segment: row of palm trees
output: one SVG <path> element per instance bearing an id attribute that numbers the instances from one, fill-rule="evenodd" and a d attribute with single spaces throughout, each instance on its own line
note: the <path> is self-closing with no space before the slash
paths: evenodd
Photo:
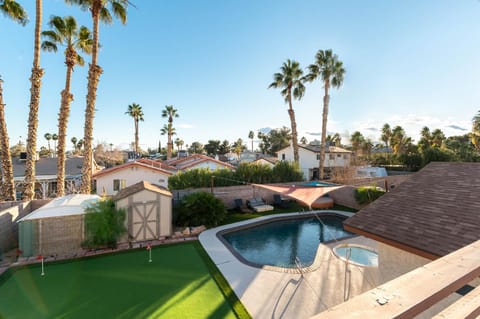
<path id="1" fill-rule="evenodd" d="M 321 180 L 324 176 L 324 164 L 326 144 L 326 131 L 330 97 L 329 92 L 331 88 L 339 88 L 343 83 L 345 72 L 342 61 L 339 60 L 337 55 L 330 50 L 319 50 L 315 56 L 315 62 L 308 66 L 308 74 L 304 75 L 303 71 L 300 66 L 299 62 L 288 59 L 282 66 L 279 72 L 273 75 L 274 80 L 269 86 L 269 88 L 281 88 L 281 93 L 289 107 L 288 112 L 290 119 L 291 125 L 292 143 L 294 155 L 294 161 L 298 163 L 299 159 L 297 129 L 295 114 L 292 103 L 292 99 L 301 100 L 305 93 L 304 82 L 312 82 L 318 79 L 322 81 L 324 90 L 322 121 L 322 128 L 319 169 Z"/>
<path id="2" fill-rule="evenodd" d="M 84 26 L 78 28 L 75 19 L 71 16 L 62 18 L 57 16 L 50 19 L 49 25 L 52 29 L 41 33 L 43 0 L 36 0 L 35 15 L 34 52 L 32 71 L 30 79 L 31 83 L 28 125 L 27 148 L 27 155 L 24 185 L 23 200 L 30 200 L 34 198 L 35 176 L 35 163 L 41 82 L 44 71 L 40 66 L 40 49 L 56 52 L 59 46 L 65 46 L 65 63 L 67 67 L 65 87 L 61 94 L 58 130 L 58 157 L 57 190 L 58 197 L 64 195 L 66 129 L 70 110 L 70 104 L 73 99 L 70 89 L 70 81 L 72 72 L 75 65 L 83 65 L 84 61 L 78 53 L 80 51 L 91 54 L 91 61 L 88 74 L 88 89 L 85 112 L 84 139 L 85 156 L 82 169 L 82 179 L 81 192 L 89 194 L 91 190 L 91 180 L 93 160 L 93 121 L 94 117 L 97 87 L 102 70 L 98 63 L 99 29 L 99 22 L 112 23 L 112 14 L 125 25 L 127 18 L 127 7 L 131 3 L 127 0 L 64 0 L 67 4 L 79 6 L 83 10 L 90 12 L 93 26 L 93 34 Z M 8 135 L 6 125 L 2 93 L 2 83 L 0 78 L 0 138 L 3 174 L 3 191 L 5 200 L 15 200 L 15 191 L 13 181 L 13 171 L 9 149 Z M 0 11 L 6 16 L 23 25 L 28 21 L 27 14 L 21 5 L 14 0 L 0 0 Z M 41 36 L 46 40 L 41 44 Z"/>

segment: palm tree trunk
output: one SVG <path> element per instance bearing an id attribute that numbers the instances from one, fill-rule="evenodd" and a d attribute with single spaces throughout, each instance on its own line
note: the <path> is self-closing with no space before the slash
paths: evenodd
<path id="1" fill-rule="evenodd" d="M 74 64 L 71 63 L 71 57 L 67 56 L 66 60 L 67 68 L 65 87 L 61 94 L 61 105 L 59 117 L 58 140 L 57 177 L 57 196 L 59 197 L 64 196 L 65 190 L 65 173 L 66 151 L 66 133 L 69 115 L 70 113 L 70 104 L 73 99 L 73 96 L 70 92 L 70 88 L 71 76 Z"/>
<path id="2" fill-rule="evenodd" d="M 328 115 L 329 99 L 329 82 L 328 79 L 325 83 L 324 92 L 323 104 L 322 125 L 322 130 L 321 141 L 320 152 L 319 175 L 321 181 L 324 177 L 324 166 L 326 147 L 326 132 Z"/>
<path id="3" fill-rule="evenodd" d="M 98 53 L 99 29 L 99 16 L 102 4 L 100 0 L 94 0 L 92 5 L 93 35 L 92 61 L 89 66 L 88 83 L 88 89 L 85 115 L 84 138 L 84 157 L 82 169 L 82 182 L 80 192 L 84 194 L 91 194 L 91 180 L 93 165 L 93 149 L 92 145 L 93 141 L 93 124 L 95 108 L 96 95 L 99 79 L 102 72 L 101 67 L 97 65 Z"/>
<path id="4" fill-rule="evenodd" d="M 0 79 L 0 144 L 2 164 L 2 168 L 3 172 L 0 176 L 3 175 L 2 186 L 2 194 L 5 201 L 13 201 L 16 199 L 14 182 L 12 161 L 11 157 L 8 134 L 5 117 L 4 109 L 5 105 L 3 102 L 3 90 L 2 86 L 3 80 Z"/>
<path id="5" fill-rule="evenodd" d="M 35 191 L 35 171 L 36 149 L 38 122 L 38 114 L 40 98 L 41 78 L 44 72 L 40 67 L 40 38 L 42 18 L 42 0 L 36 0 L 36 16 L 34 40 L 34 58 L 31 77 L 31 87 L 30 91 L 31 95 L 30 100 L 30 106 L 28 123 L 28 127 L 27 148 L 26 146 L 27 155 L 25 173 L 23 200 L 26 201 L 34 199 Z"/>
<path id="6" fill-rule="evenodd" d="M 135 153 L 138 154 L 138 145 L 139 141 L 138 134 L 138 119 L 136 118 L 134 118 L 135 130 Z"/>
<path id="7" fill-rule="evenodd" d="M 290 91 L 288 96 L 289 108 L 288 113 L 290 118 L 292 131 L 292 144 L 294 156 L 294 162 L 298 164 L 299 162 L 298 144 L 297 139 L 297 131 L 295 118 L 295 114 L 293 109 L 291 95 L 291 91 Z"/>
<path id="8" fill-rule="evenodd" d="M 168 136 L 167 147 L 167 160 L 170 159 L 171 159 L 172 155 L 173 144 L 172 139 L 172 126 L 173 118 L 171 117 L 170 116 L 169 120 L 167 136 Z"/>

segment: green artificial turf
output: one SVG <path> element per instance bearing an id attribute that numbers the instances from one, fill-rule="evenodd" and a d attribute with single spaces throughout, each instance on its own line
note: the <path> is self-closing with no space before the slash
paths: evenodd
<path id="1" fill-rule="evenodd" d="M 242 315 L 242 306 L 238 308 L 238 300 L 227 283 L 226 288 L 219 284 L 215 277 L 223 278 L 214 264 L 207 264 L 204 258 L 208 258 L 197 242 L 190 243 L 152 247 L 152 262 L 148 263 L 148 251 L 144 249 L 135 250 L 121 253 L 82 259 L 69 262 L 45 264 L 45 276 L 40 276 L 41 271 L 39 265 L 19 268 L 3 275 L 0 279 L 0 318 L 224 318 L 248 317 L 247 311 Z M 237 307 L 241 312 L 235 312 L 233 307 Z"/>

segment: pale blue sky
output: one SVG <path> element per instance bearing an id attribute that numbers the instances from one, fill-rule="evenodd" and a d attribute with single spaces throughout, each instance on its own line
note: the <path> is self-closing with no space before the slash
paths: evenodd
<path id="1" fill-rule="evenodd" d="M 248 131 L 267 127 L 276 128 L 290 125 L 287 109 L 279 90 L 267 89 L 273 75 L 288 58 L 299 61 L 303 68 L 312 63 L 317 50 L 331 48 L 344 63 L 347 72 L 343 87 L 332 92 L 327 131 L 348 135 L 357 130 L 378 141 L 380 127 L 387 122 L 392 126 L 401 125 L 414 140 L 423 126 L 442 129 L 447 135 L 465 134 L 471 127 L 471 119 L 480 108 L 480 2 L 476 0 L 421 0 L 335 1 L 225 0 L 132 0 L 137 8 L 129 8 L 127 25 L 123 26 L 117 21 L 108 26 L 102 24 L 100 30 L 101 50 L 98 63 L 105 69 L 99 83 L 94 134 L 96 142 L 107 142 L 125 148 L 133 139 L 133 120 L 124 114 L 129 103 L 136 102 L 144 108 L 145 120 L 140 126 L 140 144 L 142 148 L 157 147 L 159 139 L 166 146 L 166 136 L 160 136 L 160 128 L 166 123 L 160 114 L 165 105 L 173 104 L 181 116 L 173 121 L 179 137 L 189 144 L 194 141 L 205 143 L 210 139 L 234 141 L 239 138 L 248 141 Z M 20 1 L 28 11 L 32 21 L 24 28 L 0 16 L 0 35 L 3 44 L 0 50 L 0 73 L 4 81 L 4 97 L 8 129 L 12 144 L 26 139 L 34 22 L 34 1 Z M 47 145 L 43 135 L 57 130 L 57 117 L 65 72 L 62 54 L 42 52 L 41 65 L 45 70 L 42 87 L 39 120 L 39 145 Z M 294 101 L 299 134 L 312 141 L 321 130 L 322 86 L 318 83 L 307 84 L 306 95 L 301 101 Z M 72 92 L 75 96 L 68 131 L 68 141 L 73 136 L 82 139 L 88 67 L 77 67 L 72 80 Z M 75 15 L 81 24 L 91 27 L 89 14 L 68 6 L 59 0 L 44 0 L 44 27 L 51 15 Z"/>

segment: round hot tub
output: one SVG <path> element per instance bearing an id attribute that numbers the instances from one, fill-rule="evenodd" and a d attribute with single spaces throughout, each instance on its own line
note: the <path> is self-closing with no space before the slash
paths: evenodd
<path id="1" fill-rule="evenodd" d="M 352 244 L 342 244 L 333 248 L 333 251 L 336 256 L 345 261 L 354 264 L 362 266 L 367 266 L 374 267 L 378 266 L 378 254 L 371 248 L 364 246 Z"/>

